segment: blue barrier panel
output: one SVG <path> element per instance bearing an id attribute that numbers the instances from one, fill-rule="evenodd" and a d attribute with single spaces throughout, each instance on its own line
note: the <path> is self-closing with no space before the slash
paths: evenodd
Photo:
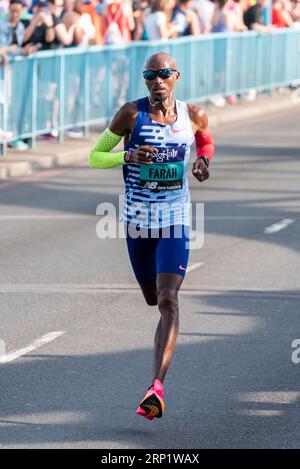
<path id="1" fill-rule="evenodd" d="M 0 70 L 0 84 L 4 82 L 2 99 L 0 86 L 0 129 L 13 132 L 14 138 L 30 138 L 33 147 L 37 136 L 53 130 L 59 130 L 59 142 L 63 140 L 64 130 L 73 127 L 83 127 L 87 132 L 90 125 L 103 120 L 108 120 L 119 107 L 127 101 L 136 99 L 146 94 L 145 84 L 142 76 L 145 60 L 152 54 L 159 51 L 167 51 L 176 58 L 181 75 L 176 88 L 176 98 L 188 101 L 203 101 L 214 95 L 226 96 L 236 93 L 240 93 L 253 88 L 267 91 L 277 86 L 285 86 L 300 78 L 300 31 L 287 29 L 283 29 L 264 34 L 253 32 L 227 34 L 223 33 L 181 38 L 175 40 L 134 42 L 127 46 L 96 46 L 84 48 L 73 48 L 43 51 L 28 57 L 17 57 L 8 65 Z M 0 151 L 5 153 L 5 145 L 0 143 Z"/>
<path id="2" fill-rule="evenodd" d="M 6 94 L 5 89 L 4 72 L 4 68 L 0 66 L 0 133 L 3 131 L 6 126 L 5 119 L 5 96 Z M 0 154 L 4 154 L 6 150 L 5 143 L 4 145 L 4 141 L 0 136 Z"/>

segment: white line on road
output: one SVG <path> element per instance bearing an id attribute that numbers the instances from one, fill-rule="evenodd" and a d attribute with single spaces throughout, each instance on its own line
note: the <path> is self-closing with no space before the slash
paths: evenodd
<path id="1" fill-rule="evenodd" d="M 197 263 L 196 263 L 189 265 L 187 269 L 187 273 L 188 273 L 200 267 L 204 264 L 203 262 L 199 262 Z"/>
<path id="2" fill-rule="evenodd" d="M 17 351 L 6 354 L 0 356 L 0 364 L 2 364 L 7 363 L 13 361 L 22 356 L 48 343 L 56 339 L 60 336 L 64 334 L 64 331 L 54 331 L 49 333 L 34 341 L 33 343 L 26 347 L 18 350 Z"/>
<path id="3" fill-rule="evenodd" d="M 286 218 L 288 219 L 284 219 L 266 228 L 265 228 L 264 232 L 267 234 L 272 234 L 281 230 L 285 228 L 291 224 L 294 223 L 295 220 L 294 219 L 290 219 Z"/>

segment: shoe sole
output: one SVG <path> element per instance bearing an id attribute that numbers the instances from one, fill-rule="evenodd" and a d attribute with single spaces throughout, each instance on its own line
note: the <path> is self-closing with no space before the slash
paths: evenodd
<path id="1" fill-rule="evenodd" d="M 164 402 L 157 394 L 153 393 L 152 394 L 148 396 L 141 402 L 139 407 L 137 411 L 138 414 L 143 416 L 148 419 L 151 420 L 154 418 L 161 418 L 164 412 Z"/>

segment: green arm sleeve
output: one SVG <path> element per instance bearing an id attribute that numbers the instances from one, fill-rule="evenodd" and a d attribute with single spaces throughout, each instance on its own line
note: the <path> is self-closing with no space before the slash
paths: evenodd
<path id="1" fill-rule="evenodd" d="M 122 137 L 113 133 L 107 128 L 102 134 L 100 138 L 91 151 L 89 155 L 88 161 L 89 167 L 94 168 L 110 168 L 121 165 L 125 165 L 124 159 L 125 151 L 120 152 L 116 153 L 109 153 L 121 141 Z"/>

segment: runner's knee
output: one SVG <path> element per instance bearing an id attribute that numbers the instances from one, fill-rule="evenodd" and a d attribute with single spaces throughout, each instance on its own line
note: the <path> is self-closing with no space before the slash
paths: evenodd
<path id="1" fill-rule="evenodd" d="M 164 288 L 159 291 L 158 298 L 158 306 L 161 313 L 162 314 L 166 314 L 171 315 L 175 318 L 178 314 L 178 291 L 175 289 L 168 288 Z"/>

